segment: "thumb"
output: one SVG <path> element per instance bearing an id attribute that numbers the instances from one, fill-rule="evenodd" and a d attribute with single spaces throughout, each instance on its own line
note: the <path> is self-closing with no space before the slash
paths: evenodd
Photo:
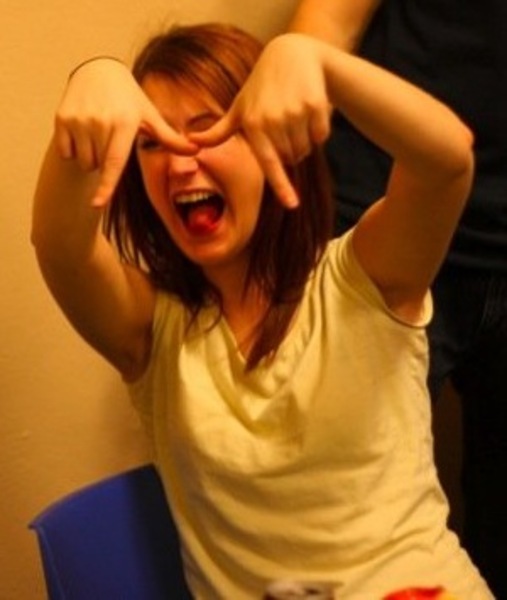
<path id="1" fill-rule="evenodd" d="M 219 145 L 236 133 L 239 127 L 233 108 L 231 108 L 224 116 L 209 128 L 204 131 L 198 132 L 193 132 L 188 134 L 188 139 L 194 143 L 201 147 L 207 147 Z"/>

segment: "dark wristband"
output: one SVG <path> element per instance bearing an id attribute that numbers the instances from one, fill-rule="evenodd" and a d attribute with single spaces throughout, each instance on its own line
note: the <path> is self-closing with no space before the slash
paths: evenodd
<path id="1" fill-rule="evenodd" d="M 80 63 L 70 71 L 68 78 L 68 82 L 74 76 L 77 71 L 87 64 L 97 60 L 106 59 L 112 60 L 120 63 L 124 64 L 122 60 L 116 57 L 108 55 L 99 55 L 87 59 Z"/>

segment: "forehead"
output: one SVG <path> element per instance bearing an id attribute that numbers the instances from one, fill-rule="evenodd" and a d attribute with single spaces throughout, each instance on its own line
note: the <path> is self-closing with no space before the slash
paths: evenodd
<path id="1" fill-rule="evenodd" d="M 150 74 L 144 78 L 141 84 L 142 89 L 168 122 L 186 120 L 202 113 L 221 115 L 224 111 L 216 100 L 212 97 L 210 93 L 188 82 L 176 81 L 162 74 Z"/>

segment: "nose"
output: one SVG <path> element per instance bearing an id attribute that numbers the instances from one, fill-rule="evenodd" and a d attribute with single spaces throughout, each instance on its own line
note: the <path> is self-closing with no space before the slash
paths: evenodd
<path id="1" fill-rule="evenodd" d="M 168 153 L 167 160 L 167 171 L 170 176 L 185 176 L 193 174 L 198 170 L 199 166 L 197 154 L 188 155 L 184 155 L 172 153 Z"/>

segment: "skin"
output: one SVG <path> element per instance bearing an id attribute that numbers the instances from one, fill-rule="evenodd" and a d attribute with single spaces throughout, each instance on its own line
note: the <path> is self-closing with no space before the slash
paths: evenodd
<path id="1" fill-rule="evenodd" d="M 163 120 L 154 106 L 141 91 L 126 66 L 118 62 L 115 69 L 110 69 L 111 59 L 98 59 L 85 64 L 71 78 L 55 117 L 54 143 L 61 157 L 67 160 L 76 160 L 83 171 L 100 171 L 92 203 L 96 206 L 103 206 L 108 202 L 117 184 L 127 160 L 133 138 L 140 130 L 152 135 L 168 146 L 182 153 L 192 153 L 197 149 L 189 140 L 178 134 Z M 118 88 L 124 90 L 124 97 L 115 93 Z M 88 94 L 89 90 L 102 90 L 99 94 Z M 124 102 L 126 96 L 130 102 Z"/>
<path id="2" fill-rule="evenodd" d="M 301 0 L 297 6 L 288 27 L 288 31 L 303 33 L 329 43 L 340 49 L 351 51 L 356 49 L 370 21 L 383 0 L 355 0 L 351 2 L 347 0 Z"/>
<path id="3" fill-rule="evenodd" d="M 255 206 L 258 174 L 263 167 L 253 149 L 246 154 L 244 140 L 230 136 L 216 147 L 196 146 L 197 133 L 188 131 L 188 114 L 172 114 L 158 85 L 145 88 L 152 98 L 134 84 L 130 74 L 114 61 L 105 61 L 92 77 L 93 63 L 87 65 L 83 74 L 78 72 L 62 103 L 72 118 L 67 122 L 59 109 L 56 129 L 41 170 L 35 197 L 32 238 L 43 275 L 60 306 L 83 337 L 102 354 L 129 380 L 139 377 L 149 361 L 155 293 L 142 273 L 120 262 L 100 230 L 103 207 L 94 200 L 103 193 L 104 167 L 113 138 L 122 130 L 121 141 L 129 149 L 139 134 L 148 132 L 168 151 L 160 152 L 168 159 L 168 169 L 174 168 L 173 155 L 187 156 L 183 176 L 199 177 L 195 185 L 219 185 L 231 200 L 231 219 L 225 218 L 230 244 L 218 260 L 217 246 L 213 245 L 215 263 L 207 275 L 214 278 L 224 298 L 227 319 L 239 338 L 249 337 L 242 326 L 257 322 L 264 310 L 264 299 L 253 289 L 242 299 L 243 270 L 225 268 L 247 242 L 248 228 L 241 228 L 255 219 L 252 208 L 235 201 L 246 195 Z M 418 89 L 387 72 L 330 45 L 299 34 L 286 34 L 270 42 L 270 51 L 284 64 L 296 65 L 299 72 L 311 74 L 317 87 L 325 91 L 325 105 L 339 108 L 352 123 L 393 157 L 394 165 L 385 196 L 363 215 L 354 232 L 353 245 L 357 258 L 390 307 L 399 317 L 411 322 L 419 319 L 423 299 L 444 257 L 468 193 L 473 172 L 472 137 L 466 126 L 445 106 Z M 250 189 L 236 193 L 236 169 L 221 169 L 226 160 L 245 160 L 252 161 Z M 62 128 L 72 137 L 72 156 L 61 155 Z M 161 170 L 160 180 L 171 179 L 158 163 L 143 170 L 146 180 Z M 151 201 L 163 211 L 163 200 L 152 190 Z M 113 87 L 100 83 L 114 70 Z M 91 110 L 93 94 L 99 97 L 97 115 Z M 157 113 L 157 125 L 146 120 L 149 111 Z M 98 163 L 94 169 L 89 161 L 91 147 Z M 83 97 L 75 91 L 85 88 L 89 91 Z M 228 156 L 227 148 L 234 150 L 235 158 Z M 210 161 L 219 152 L 220 162 Z M 195 157 L 202 170 L 196 172 Z M 191 244 L 185 251 L 195 252 Z M 184 89 L 177 92 L 185 99 Z M 114 97 L 108 103 L 106 93 Z"/>
<path id="4" fill-rule="evenodd" d="M 198 143 L 210 146 L 219 143 L 240 129 L 244 132 L 268 180 L 282 203 L 288 207 L 297 207 L 298 197 L 285 172 L 284 163 L 296 163 L 309 153 L 312 146 L 325 140 L 329 133 L 330 107 L 319 74 L 306 69 L 294 68 L 295 62 L 286 62 L 268 44 L 260 60 L 237 99 L 224 118 L 206 133 L 195 138 Z M 192 151 L 191 146 L 163 123 L 143 97 L 137 94 L 133 81 L 129 92 L 134 100 L 127 111 L 120 105 L 124 99 L 116 96 L 118 105 L 102 103 L 102 98 L 115 99 L 115 84 L 123 80 L 125 68 L 117 64 L 115 69 L 110 68 L 113 61 L 102 59 L 85 64 L 72 78 L 56 117 L 56 142 L 61 156 L 70 159 L 77 156 L 82 168 L 93 170 L 99 166 L 101 174 L 95 200 L 97 205 L 106 203 L 117 183 L 125 163 L 126 152 L 134 131 L 141 126 L 154 133 L 173 148 L 188 152 Z M 353 2 L 334 0 L 300 0 L 288 28 L 289 31 L 307 34 L 347 51 L 355 49 L 381 0 L 357 0 Z M 97 118 L 110 121 L 108 136 L 100 138 Z M 99 97 L 89 93 L 100 82 L 103 94 Z M 90 129 L 84 132 L 80 124 L 88 114 Z M 79 115 L 74 111 L 79 107 Z"/>
<path id="5" fill-rule="evenodd" d="M 224 316 L 236 337 L 239 348 L 245 356 L 251 347 L 253 330 L 268 300 L 258 290 L 252 288 L 247 296 L 243 292 L 250 256 L 249 243 L 257 224 L 265 182 L 263 173 L 251 149 L 242 136 L 235 134 L 216 146 L 203 149 L 189 156 L 175 152 L 152 137 L 141 133 L 137 141 L 137 152 L 145 187 L 153 205 L 176 244 L 189 259 L 201 266 L 205 275 L 222 292 Z M 209 127 L 223 115 L 223 111 L 212 98 L 201 99 L 203 93 L 191 89 L 182 91 L 177 85 L 161 77 L 149 76 L 143 83 L 143 89 L 172 129 L 185 135 Z M 224 199 L 224 212 L 211 231 L 205 234 L 194 234 L 184 223 L 175 205 L 176 198 L 196 192 L 217 193 Z"/>
<path id="6" fill-rule="evenodd" d="M 322 76 L 305 61 L 300 63 L 277 51 L 275 39 L 273 44 L 268 44 L 256 66 L 228 112 L 213 128 L 193 138 L 196 143 L 207 145 L 218 143 L 240 128 L 244 132 L 266 175 L 282 203 L 290 208 L 298 205 L 297 195 L 285 173 L 284 163 L 296 163 L 309 154 L 314 145 L 322 143 L 329 136 L 331 110 Z M 331 44 L 337 48 L 350 52 L 355 50 L 381 0 L 302 0 L 298 5 L 288 27 L 289 32 L 302 33 Z"/>
<path id="7" fill-rule="evenodd" d="M 249 260 L 249 242 L 257 223 L 264 186 L 264 176 L 249 146 L 240 135 L 230 137 L 220 145 L 201 150 L 191 155 L 183 155 L 173 152 L 167 147 L 150 137 L 148 147 L 146 143 L 146 136 L 141 134 L 137 143 L 137 152 L 146 189 L 153 205 L 174 241 L 190 260 L 202 266 L 207 278 L 217 285 L 221 282 L 225 286 L 227 279 L 223 274 L 225 267 L 239 273 L 245 273 Z M 143 83 L 143 90 L 158 109 L 165 121 L 175 130 L 186 134 L 208 127 L 219 119 L 223 112 L 211 98 L 203 101 L 195 90 L 182 93 L 177 85 L 161 77 L 150 76 Z M 208 235 L 195 235 L 185 225 L 175 205 L 176 197 L 195 192 L 218 193 L 225 200 L 225 210 L 216 227 Z"/>

